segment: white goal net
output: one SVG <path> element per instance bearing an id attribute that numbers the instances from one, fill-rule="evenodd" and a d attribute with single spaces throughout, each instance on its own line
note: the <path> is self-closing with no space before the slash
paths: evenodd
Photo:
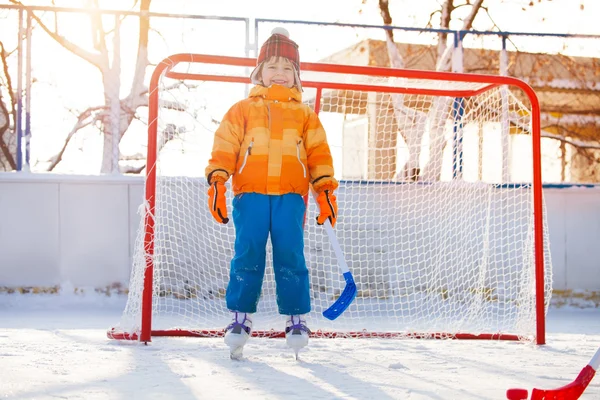
<path id="1" fill-rule="evenodd" d="M 339 216 L 335 232 L 358 288 L 357 298 L 339 318 L 331 322 L 320 314 L 336 301 L 345 284 L 325 230 L 314 222 L 318 207 L 310 197 L 305 226 L 305 256 L 310 273 L 312 310 L 307 319 L 314 336 L 453 337 L 502 339 L 543 340 L 543 321 L 551 291 L 551 265 L 539 174 L 539 132 L 535 135 L 536 111 L 524 91 L 508 78 L 425 73 L 386 70 L 313 64 L 301 73 L 304 84 L 303 100 L 317 110 L 327 132 L 336 170 Z M 141 331 L 151 329 L 153 335 L 221 335 L 230 318 L 224 299 L 235 235 L 233 224 L 217 225 L 207 209 L 207 185 L 204 175 L 215 129 L 228 108 L 248 94 L 248 63 L 216 57 L 204 62 L 199 55 L 173 60 L 166 73 L 157 73 L 152 92 L 157 104 L 150 117 L 148 173 L 146 193 L 131 276 L 128 302 L 120 325 L 109 333 L 113 338 L 140 338 Z M 271 249 L 268 245 L 266 274 L 254 324 L 256 334 L 270 336 L 284 329 L 284 319 L 277 311 Z M 233 194 L 228 183 L 229 214 Z"/>

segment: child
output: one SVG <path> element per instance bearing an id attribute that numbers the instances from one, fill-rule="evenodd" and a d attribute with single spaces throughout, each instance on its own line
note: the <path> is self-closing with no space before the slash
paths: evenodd
<path id="1" fill-rule="evenodd" d="M 301 102 L 301 83 L 299 77 L 299 56 L 297 44 L 290 39 L 286 29 L 276 28 L 261 48 L 251 80 L 254 85 L 248 98 L 233 105 L 226 114 L 215 134 L 211 158 L 205 172 L 209 186 L 209 208 L 216 221 L 225 224 L 229 221 L 226 206 L 225 183 L 231 176 L 234 195 L 232 213 L 236 234 L 233 257 L 230 267 L 230 279 L 226 293 L 226 303 L 233 316 L 231 324 L 226 328 L 225 342 L 236 355 L 241 355 L 242 348 L 251 334 L 252 325 L 251 314 L 255 312 L 261 291 L 265 268 L 267 239 L 270 233 L 273 252 L 273 264 L 279 313 L 286 316 L 286 341 L 296 352 L 307 344 L 310 331 L 303 316 L 310 311 L 309 277 L 304 255 L 303 226 L 306 208 L 303 197 L 309 192 L 309 182 L 318 195 L 320 212 L 316 222 L 321 226 L 327 218 L 334 226 L 337 218 L 337 202 L 333 192 L 337 186 L 325 132 L 315 112 Z"/>

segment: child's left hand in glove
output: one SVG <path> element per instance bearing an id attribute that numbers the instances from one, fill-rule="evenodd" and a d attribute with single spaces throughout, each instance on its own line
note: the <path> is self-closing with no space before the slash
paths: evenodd
<path id="1" fill-rule="evenodd" d="M 332 227 L 334 227 L 337 219 L 337 215 L 338 209 L 336 197 L 331 190 L 327 189 L 322 191 L 317 197 L 317 201 L 320 210 L 319 214 L 316 219 L 318 225 L 323 225 L 328 218 Z"/>

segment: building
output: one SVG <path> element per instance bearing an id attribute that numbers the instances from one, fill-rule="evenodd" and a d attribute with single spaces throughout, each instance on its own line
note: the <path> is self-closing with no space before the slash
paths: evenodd
<path id="1" fill-rule="evenodd" d="M 534 88 L 540 102 L 542 123 L 542 136 L 559 140 L 544 139 L 547 152 L 544 162 L 548 164 L 555 163 L 554 167 L 549 167 L 546 179 L 550 181 L 600 182 L 600 170 L 597 166 L 597 162 L 600 158 L 600 145 L 600 58 L 573 57 L 554 54 L 538 54 L 508 51 L 508 75 L 524 80 Z M 365 40 L 332 55 L 320 61 L 328 63 L 388 67 L 390 64 L 385 41 Z M 463 54 L 463 71 L 468 73 L 489 74 L 499 75 L 500 67 L 500 52 L 492 50 L 465 48 Z M 402 43 L 396 43 L 407 69 L 435 70 L 437 56 L 437 47 Z M 583 152 L 570 144 L 588 146 L 587 150 Z M 518 92 L 512 93 L 523 101 L 524 95 Z M 518 129 L 510 129 L 511 134 L 524 133 Z"/>

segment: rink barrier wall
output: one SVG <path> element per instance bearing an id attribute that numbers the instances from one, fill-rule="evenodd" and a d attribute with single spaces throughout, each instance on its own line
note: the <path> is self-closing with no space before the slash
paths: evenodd
<path id="1" fill-rule="evenodd" d="M 127 287 L 132 263 L 133 250 L 140 219 L 139 209 L 144 197 L 144 178 L 140 176 L 82 176 L 50 174 L 0 173 L 0 288 L 39 287 L 46 291 L 67 284 L 77 288 L 113 288 L 119 291 Z M 544 194 L 547 209 L 553 270 L 553 288 L 559 292 L 600 291 L 600 189 L 600 185 L 551 185 L 545 185 Z"/>

